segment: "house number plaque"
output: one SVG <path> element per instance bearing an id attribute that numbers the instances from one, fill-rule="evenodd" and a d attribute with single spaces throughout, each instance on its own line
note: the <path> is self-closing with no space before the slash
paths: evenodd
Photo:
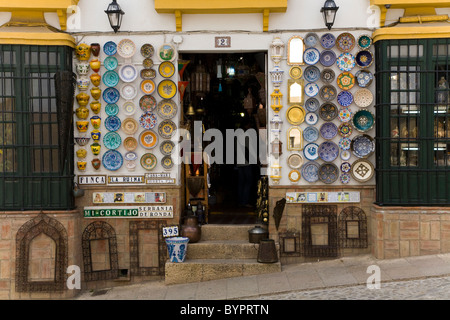
<path id="1" fill-rule="evenodd" d="M 227 36 L 229 37 L 215 37 L 215 47 L 218 48 L 227 47 L 231 47 L 231 37 Z"/>

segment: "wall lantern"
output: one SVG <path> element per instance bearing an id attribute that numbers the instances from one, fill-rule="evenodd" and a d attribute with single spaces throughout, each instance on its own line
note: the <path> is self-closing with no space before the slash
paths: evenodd
<path id="1" fill-rule="evenodd" d="M 324 5 L 321 9 L 322 14 L 323 12 L 323 16 L 325 24 L 330 31 L 334 23 L 337 11 L 338 11 L 339 7 L 337 7 L 334 1 L 335 0 L 326 0 L 326 1 Z"/>
<path id="2" fill-rule="evenodd" d="M 283 107 L 282 104 L 282 99 L 283 95 L 280 91 L 279 89 L 274 89 L 273 93 L 271 95 L 271 107 L 275 113 L 278 113 L 281 109 Z"/>
<path id="3" fill-rule="evenodd" d="M 107 10 L 105 10 L 105 12 L 108 16 L 109 21 L 112 29 L 113 29 L 116 34 L 119 29 L 120 29 L 122 21 L 122 17 L 124 14 L 120 7 L 117 3 L 116 0 L 113 0 L 113 2 L 109 4 Z"/>
<path id="4" fill-rule="evenodd" d="M 278 66 L 283 58 L 284 56 L 285 45 L 283 41 L 282 41 L 280 37 L 275 37 L 272 42 L 270 46 L 271 48 L 271 57 L 274 63 Z"/>

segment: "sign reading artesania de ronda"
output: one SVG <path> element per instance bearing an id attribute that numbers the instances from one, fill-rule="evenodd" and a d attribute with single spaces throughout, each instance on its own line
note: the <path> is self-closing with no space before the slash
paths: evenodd
<path id="1" fill-rule="evenodd" d="M 136 207 L 128 206 L 106 207 L 94 206 L 96 207 L 84 207 L 84 217 L 87 218 L 161 218 L 173 218 L 173 206 L 159 205 L 153 206 L 142 206 Z"/>

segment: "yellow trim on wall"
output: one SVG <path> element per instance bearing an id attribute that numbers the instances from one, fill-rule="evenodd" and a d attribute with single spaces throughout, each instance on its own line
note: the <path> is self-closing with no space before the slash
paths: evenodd
<path id="1" fill-rule="evenodd" d="M 28 31 L 24 32 L 0 32 L 0 44 L 5 44 L 32 45 L 43 45 L 64 46 L 68 46 L 73 48 L 76 46 L 76 42 L 74 38 L 70 35 L 65 33 L 43 32 L 33 31 Z"/>
<path id="2" fill-rule="evenodd" d="M 399 26 L 386 28 L 382 28 L 375 31 L 372 36 L 375 43 L 376 42 L 382 40 L 414 39 L 437 38 L 450 38 L 450 26 L 441 26 L 422 26 L 418 27 L 404 26 Z"/>
<path id="3" fill-rule="evenodd" d="M 392 9 L 402 9 L 412 7 L 428 7 L 441 8 L 450 7 L 450 1 L 446 0 L 371 0 L 371 5 L 375 5 L 380 6 L 390 5 Z"/>

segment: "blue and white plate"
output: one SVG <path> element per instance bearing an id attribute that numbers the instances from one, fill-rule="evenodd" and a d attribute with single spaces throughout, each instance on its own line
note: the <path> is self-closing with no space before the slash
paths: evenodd
<path id="1" fill-rule="evenodd" d="M 309 82 L 316 82 L 320 77 L 320 70 L 315 66 L 309 66 L 304 70 L 304 74 L 303 75 L 305 80 Z"/>
<path id="2" fill-rule="evenodd" d="M 363 134 L 364 135 L 359 135 L 353 138 L 352 142 L 351 143 L 351 149 L 354 155 L 358 157 L 359 158 L 366 158 L 373 154 L 375 150 L 375 142 L 373 138 L 367 135 Z"/>
<path id="3" fill-rule="evenodd" d="M 103 165 L 107 170 L 114 171 L 118 170 L 123 164 L 123 158 L 120 152 L 119 152 L 115 150 L 108 150 L 108 151 L 104 153 L 102 160 Z"/>
<path id="4" fill-rule="evenodd" d="M 114 55 L 117 51 L 117 45 L 116 43 L 112 41 L 108 41 L 108 42 L 104 44 L 103 49 L 104 53 L 109 56 L 110 56 Z"/>
<path id="5" fill-rule="evenodd" d="M 320 53 L 318 49 L 314 48 L 309 48 L 305 50 L 304 55 L 304 62 L 309 65 L 313 65 L 320 61 Z"/>
<path id="6" fill-rule="evenodd" d="M 110 131 L 117 131 L 121 126 L 121 121 L 119 117 L 115 116 L 108 116 L 105 120 L 105 128 Z"/>
<path id="7" fill-rule="evenodd" d="M 352 141 L 351 139 L 347 137 L 344 137 L 340 139 L 339 143 L 339 147 L 343 150 L 349 150 L 351 146 L 351 141 Z"/>
<path id="8" fill-rule="evenodd" d="M 310 112 L 305 115 L 305 122 L 309 125 L 314 125 L 318 122 L 319 118 L 317 114 L 314 112 Z"/>
<path id="9" fill-rule="evenodd" d="M 314 142 L 319 138 L 319 133 L 318 129 L 312 126 L 308 126 L 303 132 L 303 139 L 309 143 Z"/>
<path id="10" fill-rule="evenodd" d="M 138 74 L 137 70 L 133 65 L 127 64 L 128 65 L 124 65 L 120 68 L 119 73 L 120 79 L 125 82 L 131 82 L 135 80 L 137 78 Z"/>
<path id="11" fill-rule="evenodd" d="M 108 132 L 103 138 L 103 143 L 105 147 L 112 150 L 116 149 L 120 146 L 122 141 L 120 136 L 117 132 L 113 131 L 112 132 Z"/>
<path id="12" fill-rule="evenodd" d="M 151 112 L 147 112 L 142 114 L 139 120 L 140 125 L 145 129 L 152 129 L 156 126 L 157 122 L 157 119 L 156 114 L 155 114 Z"/>
<path id="13" fill-rule="evenodd" d="M 319 180 L 318 171 L 319 173 L 319 164 L 313 161 L 311 161 L 306 163 L 302 166 L 301 173 L 302 177 L 307 181 L 313 183 L 311 182 L 315 182 Z"/>
<path id="14" fill-rule="evenodd" d="M 351 154 L 349 150 L 343 150 L 342 152 L 341 150 L 340 157 L 341 159 L 345 161 L 349 160 L 351 158 Z"/>
<path id="15" fill-rule="evenodd" d="M 118 61 L 116 57 L 110 56 L 106 58 L 105 57 L 104 63 L 103 61 L 104 67 L 108 70 L 114 70 L 116 69 L 118 65 Z"/>
<path id="16" fill-rule="evenodd" d="M 337 99 L 338 102 L 341 106 L 346 107 L 350 106 L 353 102 L 353 94 L 348 91 L 342 91 L 338 94 Z"/>
<path id="17" fill-rule="evenodd" d="M 138 157 L 136 153 L 132 151 L 127 152 L 124 156 L 125 160 L 130 161 L 135 161 L 137 158 Z"/>
<path id="18" fill-rule="evenodd" d="M 338 129 L 336 125 L 332 122 L 324 122 L 320 128 L 320 133 L 322 137 L 326 140 L 330 140 L 334 138 L 337 134 L 338 133 Z"/>
<path id="19" fill-rule="evenodd" d="M 102 78 L 104 84 L 108 87 L 115 87 L 119 82 L 119 76 L 116 71 L 110 70 L 106 72 L 105 72 Z"/>
<path id="20" fill-rule="evenodd" d="M 320 102 L 315 98 L 309 98 L 305 103 L 305 107 L 308 112 L 317 112 L 320 106 Z"/>
<path id="21" fill-rule="evenodd" d="M 373 54 L 369 51 L 367 50 L 364 50 L 360 51 L 356 54 L 355 61 L 358 66 L 362 68 L 367 68 L 371 66 L 374 60 Z"/>
<path id="22" fill-rule="evenodd" d="M 318 155 L 323 161 L 327 162 L 331 162 L 335 160 L 338 157 L 339 153 L 339 148 L 337 144 L 331 141 L 324 141 L 319 147 L 317 151 L 318 151 Z"/>
<path id="23" fill-rule="evenodd" d="M 106 103 L 111 104 L 117 103 L 120 97 L 120 93 L 119 92 L 116 88 L 112 87 L 108 87 L 110 88 L 106 88 L 103 92 L 103 98 Z"/>
<path id="24" fill-rule="evenodd" d="M 107 104 L 105 107 L 105 113 L 109 116 L 114 116 L 118 114 L 119 113 L 119 109 L 118 105 L 114 103 L 115 104 Z"/>
<path id="25" fill-rule="evenodd" d="M 316 33 L 308 33 L 305 37 L 304 41 L 307 48 L 308 47 L 312 47 L 316 46 L 316 45 L 319 41 L 319 39 Z"/>
<path id="26" fill-rule="evenodd" d="M 356 62 L 355 61 L 355 57 L 350 53 L 343 53 L 337 58 L 336 63 L 338 67 L 341 71 L 348 72 L 352 70 L 355 66 Z"/>
<path id="27" fill-rule="evenodd" d="M 325 67 L 330 67 L 335 63 L 337 58 L 335 53 L 333 51 L 329 50 L 323 50 L 320 57 L 320 63 Z"/>
<path id="28" fill-rule="evenodd" d="M 316 96 L 319 92 L 319 86 L 317 84 L 313 83 L 308 83 L 305 87 L 305 94 L 310 97 L 312 97 Z"/>
<path id="29" fill-rule="evenodd" d="M 365 88 L 371 85 L 373 81 L 373 75 L 370 71 L 366 70 L 359 70 L 355 75 L 356 80 L 360 88 Z"/>
<path id="30" fill-rule="evenodd" d="M 347 173 L 350 172 L 351 168 L 351 164 L 348 162 L 343 162 L 340 167 L 340 168 L 343 173 Z"/>
<path id="31" fill-rule="evenodd" d="M 309 160 L 314 161 L 312 160 L 317 160 L 319 156 L 318 151 L 319 145 L 315 143 L 309 143 L 304 147 L 303 152 L 306 159 Z"/>
<path id="32" fill-rule="evenodd" d="M 336 43 L 336 39 L 334 35 L 330 33 L 323 34 L 320 40 L 321 44 L 324 49 L 330 49 L 334 47 Z"/>

